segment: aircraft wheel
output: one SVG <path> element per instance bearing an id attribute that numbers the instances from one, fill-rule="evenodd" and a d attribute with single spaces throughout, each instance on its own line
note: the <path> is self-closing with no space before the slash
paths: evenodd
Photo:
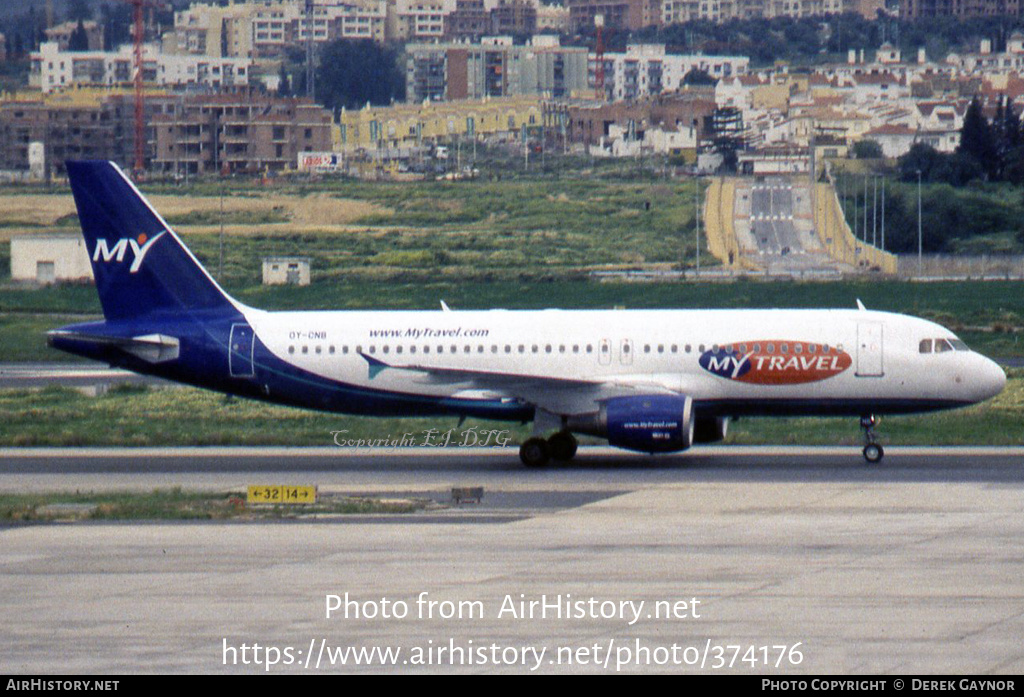
<path id="1" fill-rule="evenodd" d="M 537 468 L 545 466 L 550 459 L 550 455 L 548 443 L 542 438 L 534 437 L 528 439 L 521 445 L 519 454 L 522 462 L 528 467 Z"/>
<path id="2" fill-rule="evenodd" d="M 881 461 L 884 455 L 884 450 L 882 446 L 876 443 L 870 443 L 863 448 L 863 455 L 866 461 L 873 464 Z"/>
<path id="3" fill-rule="evenodd" d="M 548 447 L 551 457 L 555 460 L 564 462 L 572 459 L 576 454 L 578 445 L 574 436 L 567 431 L 562 431 L 551 436 L 547 442 Z"/>

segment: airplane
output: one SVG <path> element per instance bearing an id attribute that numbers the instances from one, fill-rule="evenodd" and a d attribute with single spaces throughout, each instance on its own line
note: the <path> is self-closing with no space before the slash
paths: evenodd
<path id="1" fill-rule="evenodd" d="M 116 164 L 102 161 L 68 161 L 67 170 L 104 315 L 103 321 L 74 324 L 48 332 L 49 346 L 139 373 L 267 402 L 348 414 L 391 416 L 455 416 L 533 423 L 533 434 L 520 446 L 520 459 L 529 468 L 574 458 L 578 434 L 596 435 L 616 447 L 644 453 L 676 452 L 726 438 L 729 421 L 738 417 L 822 415 L 859 417 L 865 440 L 863 457 L 873 464 L 885 455 L 874 431 L 877 415 L 935 411 L 975 404 L 1001 392 L 1007 376 L 996 363 L 970 349 L 952 331 L 922 318 L 864 309 L 824 309 L 452 311 L 442 302 L 438 311 L 266 311 L 245 306 L 223 290 Z"/>

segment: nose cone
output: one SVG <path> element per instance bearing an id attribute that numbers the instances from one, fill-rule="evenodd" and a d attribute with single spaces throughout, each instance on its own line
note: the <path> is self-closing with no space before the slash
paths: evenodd
<path id="1" fill-rule="evenodd" d="M 976 384 L 977 401 L 982 401 L 993 397 L 1001 392 L 1005 386 L 1006 382 L 1006 375 L 1002 368 L 995 362 L 987 358 L 979 356 L 981 363 L 974 377 Z"/>

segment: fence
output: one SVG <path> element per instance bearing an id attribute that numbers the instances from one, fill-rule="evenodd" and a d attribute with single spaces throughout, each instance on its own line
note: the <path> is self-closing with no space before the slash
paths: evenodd
<path id="1" fill-rule="evenodd" d="M 975 256 L 925 255 L 919 260 L 916 254 L 899 255 L 897 274 L 901 277 L 918 280 L 1024 280 L 1024 255 L 991 255 Z"/>

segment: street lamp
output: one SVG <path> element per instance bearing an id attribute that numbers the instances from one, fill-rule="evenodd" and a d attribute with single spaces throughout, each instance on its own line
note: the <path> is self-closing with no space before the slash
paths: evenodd
<path id="1" fill-rule="evenodd" d="M 916 170 L 918 185 L 918 261 L 919 273 L 922 265 L 922 221 L 921 188 L 921 169 Z"/>

